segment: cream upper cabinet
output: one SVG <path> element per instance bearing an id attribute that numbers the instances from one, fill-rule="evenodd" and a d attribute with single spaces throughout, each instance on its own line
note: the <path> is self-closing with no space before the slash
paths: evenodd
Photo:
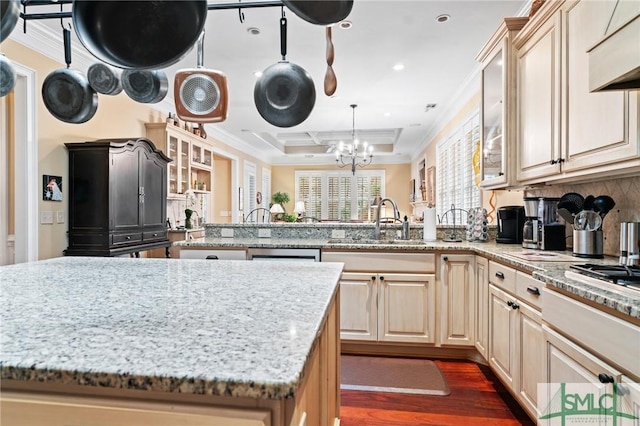
<path id="1" fill-rule="evenodd" d="M 475 300 L 476 304 L 475 309 L 475 347 L 485 360 L 488 358 L 488 336 L 489 330 L 488 323 L 489 317 L 488 313 L 489 305 L 489 289 L 488 266 L 488 259 L 476 255 L 475 264 Z"/>
<path id="2" fill-rule="evenodd" d="M 322 260 L 328 262 L 343 262 L 345 266 L 340 281 L 340 319 L 341 339 L 345 340 L 416 343 L 435 343 L 435 314 L 436 310 L 435 287 L 435 255 L 431 253 L 403 253 L 322 251 Z"/>
<path id="3" fill-rule="evenodd" d="M 529 18 L 523 17 L 517 18 L 505 18 L 500 26 L 480 52 L 476 58 L 481 64 L 481 122 L 482 129 L 480 149 L 478 153 L 480 163 L 481 187 L 488 189 L 503 188 L 514 184 L 516 176 L 515 163 L 514 159 L 516 138 L 516 106 L 515 102 L 516 76 L 516 53 L 512 43 L 513 36 L 526 24 Z"/>
<path id="4" fill-rule="evenodd" d="M 145 123 L 147 137 L 172 160 L 168 165 L 168 171 L 167 175 L 168 181 L 168 198 L 183 198 L 187 190 L 192 190 L 196 193 L 207 194 L 211 192 L 213 180 L 213 151 L 204 139 L 179 127 L 164 123 Z"/>
<path id="5" fill-rule="evenodd" d="M 439 343 L 443 345 L 452 345 L 475 346 L 475 290 L 476 286 L 475 277 L 475 256 L 466 254 L 447 254 L 440 257 L 440 265 L 439 308 L 440 306 L 439 324 L 440 328 Z"/>
<path id="6" fill-rule="evenodd" d="M 619 91 L 591 93 L 589 89 L 589 66 L 588 51 L 605 33 L 615 2 L 611 0 L 583 1 L 548 2 L 514 39 L 514 44 L 518 51 L 518 148 L 517 159 L 519 184 L 529 184 L 558 180 L 572 181 L 595 177 L 631 174 L 640 171 L 640 137 L 638 131 L 639 99 L 637 91 Z"/>

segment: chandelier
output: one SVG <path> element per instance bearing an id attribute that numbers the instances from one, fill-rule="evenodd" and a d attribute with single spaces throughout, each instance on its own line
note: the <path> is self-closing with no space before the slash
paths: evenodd
<path id="1" fill-rule="evenodd" d="M 338 167 L 342 168 L 346 166 L 351 166 L 351 170 L 354 176 L 355 175 L 356 167 L 363 167 L 369 164 L 371 164 L 373 155 L 372 152 L 374 147 L 366 142 L 360 143 L 358 139 L 355 136 L 355 112 L 356 104 L 349 105 L 351 106 L 353 112 L 352 127 L 352 143 L 346 144 L 342 141 L 339 142 L 336 152 L 336 162 Z"/>

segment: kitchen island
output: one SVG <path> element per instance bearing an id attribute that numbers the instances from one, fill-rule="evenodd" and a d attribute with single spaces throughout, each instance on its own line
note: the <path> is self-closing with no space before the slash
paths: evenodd
<path id="1" fill-rule="evenodd" d="M 342 269 L 342 263 L 257 262 L 161 259 L 97 258 L 73 257 L 0 267 L 1 379 L 1 424 L 77 424 L 90 419 L 92 424 L 271 425 L 332 425 L 339 414 L 339 301 L 338 282 Z"/>

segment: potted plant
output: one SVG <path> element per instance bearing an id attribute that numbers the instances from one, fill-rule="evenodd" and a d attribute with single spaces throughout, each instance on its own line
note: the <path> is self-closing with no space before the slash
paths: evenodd
<path id="1" fill-rule="evenodd" d="M 192 224 L 191 217 L 194 211 L 188 208 L 186 209 L 185 210 L 185 219 L 186 217 L 185 224 L 185 228 L 188 229 L 192 229 L 193 225 Z"/>
<path id="2" fill-rule="evenodd" d="M 272 195 L 272 202 L 275 204 L 280 204 L 285 211 L 286 213 L 286 210 L 284 206 L 284 204 L 289 202 L 290 200 L 288 193 L 284 192 L 277 192 Z"/>

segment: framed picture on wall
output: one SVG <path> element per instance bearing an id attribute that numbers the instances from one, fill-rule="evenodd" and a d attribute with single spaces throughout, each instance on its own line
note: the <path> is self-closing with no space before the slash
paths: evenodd
<path id="1" fill-rule="evenodd" d="M 43 201 L 62 201 L 62 176 L 47 175 L 43 175 Z"/>

